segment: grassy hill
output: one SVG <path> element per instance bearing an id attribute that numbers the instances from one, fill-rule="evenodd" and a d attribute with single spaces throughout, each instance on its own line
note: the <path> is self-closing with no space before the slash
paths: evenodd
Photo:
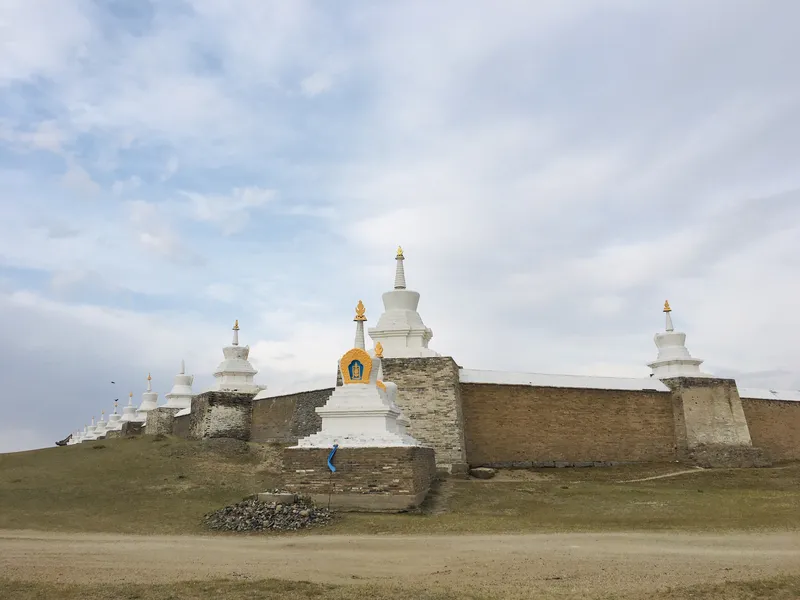
<path id="1" fill-rule="evenodd" d="M 319 532 L 388 533 L 426 533 L 555 531 L 689 530 L 702 531 L 772 529 L 800 529 L 800 462 L 768 469 L 710 470 L 641 481 L 636 480 L 687 470 L 675 464 L 593 469 L 547 469 L 503 472 L 489 481 L 448 480 L 431 494 L 422 514 L 390 515 L 346 515 Z M 232 440 L 187 441 L 171 437 L 106 440 L 74 446 L 0 455 L 0 528 L 129 533 L 195 533 L 203 531 L 201 515 L 250 495 L 280 485 L 280 447 L 249 444 Z"/>

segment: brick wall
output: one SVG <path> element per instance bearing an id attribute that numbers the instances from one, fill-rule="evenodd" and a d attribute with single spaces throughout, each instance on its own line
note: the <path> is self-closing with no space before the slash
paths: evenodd
<path id="1" fill-rule="evenodd" d="M 225 437 L 248 441 L 250 436 L 252 405 L 254 394 L 244 394 L 240 393 L 211 391 L 202 393 L 193 397 L 189 428 L 189 438 L 194 439 Z"/>
<path id="2" fill-rule="evenodd" d="M 327 458 L 331 449 L 319 448 L 286 448 L 283 453 L 284 487 L 299 494 L 308 495 L 318 504 L 327 502 L 328 495 L 332 492 L 331 505 L 344 509 L 374 511 L 392 511 L 403 510 L 417 505 L 423 501 L 435 476 L 436 468 L 433 449 L 424 447 L 387 447 L 381 448 L 343 448 L 338 450 L 333 460 L 337 470 L 332 476 L 327 466 Z"/>
<path id="3" fill-rule="evenodd" d="M 466 454 L 464 436 L 461 391 L 459 380 L 459 367 L 451 357 L 429 357 L 423 358 L 383 358 L 384 379 L 398 385 L 397 403 L 410 422 L 409 433 L 419 441 L 434 448 L 437 466 L 449 472 L 465 471 L 466 465 Z"/>
<path id="4" fill-rule="evenodd" d="M 800 402 L 742 398 L 741 402 L 746 416 L 753 445 L 763 449 L 768 456 L 775 461 L 792 460 L 800 460 Z"/>
<path id="5" fill-rule="evenodd" d="M 334 389 L 328 388 L 287 395 L 256 400 L 253 403 L 251 433 L 251 441 L 262 443 L 294 443 L 299 439 L 320 431 L 321 427 L 321 417 L 314 411 L 318 407 L 324 406 Z"/>
<path id="6" fill-rule="evenodd" d="M 467 459 L 470 465 L 527 466 L 533 464 L 570 464 L 675 460 L 676 446 L 671 392 L 580 389 L 488 384 L 461 384 L 461 396 L 464 416 Z"/>

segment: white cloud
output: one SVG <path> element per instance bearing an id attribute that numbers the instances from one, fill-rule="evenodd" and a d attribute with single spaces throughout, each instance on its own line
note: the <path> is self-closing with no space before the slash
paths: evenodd
<path id="1" fill-rule="evenodd" d="M 224 234 L 229 235 L 241 231 L 246 225 L 252 211 L 264 207 L 274 200 L 276 196 L 276 191 L 255 187 L 235 188 L 228 196 L 204 194 L 184 191 L 183 194 L 190 200 L 192 215 L 196 220 L 214 223 L 220 226 Z"/>

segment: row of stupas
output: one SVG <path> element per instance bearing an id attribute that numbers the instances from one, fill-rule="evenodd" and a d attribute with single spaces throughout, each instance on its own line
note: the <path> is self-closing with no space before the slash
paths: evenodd
<path id="1" fill-rule="evenodd" d="M 158 405 L 158 393 L 152 390 L 151 375 L 147 375 L 147 387 L 138 406 L 133 406 L 133 393 L 129 393 L 129 400 L 121 415 L 117 413 L 117 402 L 114 403 L 114 411 L 106 422 L 102 411 L 100 420 L 96 422 L 93 416 L 90 424 L 85 425 L 83 430 L 72 433 L 66 445 L 101 439 L 110 431 L 120 431 L 126 421 L 143 424 L 147 423 L 147 413 L 157 408 L 174 408 L 176 417 L 190 414 L 192 398 L 196 395 L 192 388 L 195 376 L 186 374 L 185 363 L 182 359 L 179 373 L 175 376 L 172 390 L 165 395 L 166 403 Z M 255 394 L 266 390 L 266 386 L 254 383 L 254 377 L 258 372 L 248 360 L 250 347 L 239 345 L 239 326 L 238 320 L 234 323 L 232 344 L 223 348 L 223 360 L 214 372 L 215 381 L 208 391 L 251 393 Z"/>
<path id="2" fill-rule="evenodd" d="M 384 310 L 375 327 L 367 330 L 376 348 L 367 353 L 377 360 L 374 376 L 378 377 L 381 358 L 407 358 L 441 356 L 428 346 L 434 332 L 425 325 L 418 311 L 420 293 L 407 289 L 404 266 L 405 257 L 402 248 L 398 248 L 395 258 L 396 262 L 394 288 L 382 295 Z M 124 422 L 146 423 L 148 411 L 162 407 L 177 409 L 175 416 L 189 415 L 193 393 L 192 387 L 194 376 L 185 374 L 185 365 L 182 360 L 180 371 L 175 377 L 173 388 L 166 396 L 166 403 L 158 407 L 158 393 L 153 391 L 149 373 L 147 379 L 147 387 L 138 406 L 133 406 L 133 393 L 129 395 L 128 405 L 118 414 L 116 401 L 113 412 L 106 421 L 104 411 L 99 421 L 92 420 L 83 430 L 73 433 L 67 445 L 102 438 L 108 431 L 120 431 Z M 699 369 L 703 360 L 692 357 L 685 344 L 687 334 L 674 330 L 669 303 L 665 301 L 664 310 L 666 321 L 665 332 L 656 334 L 654 340 L 658 350 L 657 359 L 648 364 L 654 378 L 661 379 L 676 377 L 710 377 Z M 224 358 L 213 374 L 215 381 L 208 391 L 243 393 L 253 393 L 256 399 L 266 396 L 266 386 L 255 383 L 254 378 L 258 372 L 248 360 L 250 348 L 239 344 L 239 320 L 234 323 L 232 343 L 222 349 Z M 365 351 L 363 304 L 359 304 L 355 350 Z M 340 397 L 333 394 L 330 423 L 336 423 L 334 412 Z M 386 390 L 378 386 L 390 398 L 397 391 L 387 384 Z M 394 400 L 384 400 L 392 405 Z M 375 349 L 380 349 L 379 357 Z"/>

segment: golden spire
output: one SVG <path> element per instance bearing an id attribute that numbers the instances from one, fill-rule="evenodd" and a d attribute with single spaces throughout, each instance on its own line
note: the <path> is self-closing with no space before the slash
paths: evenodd
<path id="1" fill-rule="evenodd" d="M 396 257 L 399 258 L 404 258 L 403 250 L 401 246 L 398 246 Z"/>
<path id="2" fill-rule="evenodd" d="M 667 313 L 671 312 L 671 309 L 668 300 L 666 300 L 664 304 L 663 312 Z"/>
<path id="3" fill-rule="evenodd" d="M 377 342 L 375 346 L 375 355 L 378 359 L 383 357 L 383 347 L 381 343 Z"/>
<path id="4" fill-rule="evenodd" d="M 129 398 L 132 398 L 133 394 L 132 392 L 129 392 Z"/>
<path id="5" fill-rule="evenodd" d="M 234 331 L 238 331 L 239 329 L 238 318 L 235 322 L 233 329 Z"/>
<path id="6" fill-rule="evenodd" d="M 151 376 L 149 372 L 148 375 L 147 380 L 149 381 L 151 380 Z"/>
<path id="7" fill-rule="evenodd" d="M 366 321 L 367 319 L 365 315 L 365 308 L 362 301 L 360 299 L 356 308 L 356 315 L 354 319 L 356 321 Z"/>

